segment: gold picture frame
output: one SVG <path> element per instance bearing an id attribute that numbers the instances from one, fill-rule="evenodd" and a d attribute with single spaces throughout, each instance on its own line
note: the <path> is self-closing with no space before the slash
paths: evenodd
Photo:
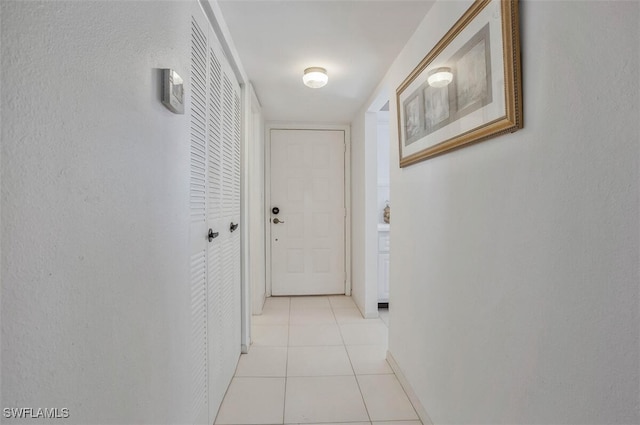
<path id="1" fill-rule="evenodd" d="M 514 132 L 523 127 L 522 112 L 522 92 L 518 0 L 476 0 L 473 4 L 406 78 L 396 91 L 400 168 L 503 134 Z M 439 78 L 442 82 L 429 82 L 430 78 Z M 439 76 L 431 76 L 439 72 Z"/>

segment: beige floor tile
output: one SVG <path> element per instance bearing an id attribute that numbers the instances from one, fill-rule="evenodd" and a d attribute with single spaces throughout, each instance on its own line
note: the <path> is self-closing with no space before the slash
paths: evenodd
<path id="1" fill-rule="evenodd" d="M 337 323 L 342 324 L 358 324 L 377 323 L 377 319 L 365 319 L 357 308 L 334 308 L 334 313 Z"/>
<path id="2" fill-rule="evenodd" d="M 345 422 L 339 423 L 331 422 L 333 423 L 329 423 L 309 424 L 306 425 L 371 425 L 371 423 L 369 422 Z"/>
<path id="3" fill-rule="evenodd" d="M 288 298 L 284 301 L 268 302 L 274 298 L 268 298 L 262 310 L 261 315 L 280 316 L 288 316 L 290 311 L 290 302 Z"/>
<path id="4" fill-rule="evenodd" d="M 268 310 L 264 309 L 261 315 L 252 315 L 252 323 L 256 325 L 262 325 L 289 324 L 290 314 L 288 309 L 284 310 L 276 309 L 272 309 Z"/>
<path id="5" fill-rule="evenodd" d="M 290 325 L 289 330 L 289 346 L 311 346 L 334 345 L 343 345 L 343 341 L 337 324 L 318 324 L 316 325 Z"/>
<path id="6" fill-rule="evenodd" d="M 333 309 L 340 308 L 357 308 L 351 296 L 330 296 L 328 298 Z"/>
<path id="7" fill-rule="evenodd" d="M 288 340 L 289 327 L 286 325 L 254 325 L 252 328 L 251 340 L 253 345 L 258 346 L 287 346 Z"/>
<path id="8" fill-rule="evenodd" d="M 413 408 L 385 359 L 388 335 L 387 325 L 380 319 L 364 319 L 350 297 L 340 296 L 306 297 L 271 297 L 266 300 L 262 315 L 252 317 L 252 345 L 249 354 L 241 356 L 235 375 L 220 409 L 216 424 L 227 425 L 269 424 L 306 425 L 421 425 Z"/>
<path id="9" fill-rule="evenodd" d="M 316 347 L 289 347 L 287 366 L 287 376 L 324 376 L 353 375 L 354 373 L 346 351 L 344 346 L 318 346 Z"/>
<path id="10" fill-rule="evenodd" d="M 321 308 L 322 309 L 297 310 L 293 310 L 290 315 L 290 324 L 295 325 L 318 324 L 337 324 L 332 310 Z"/>
<path id="11" fill-rule="evenodd" d="M 327 297 L 325 296 L 305 296 L 301 297 L 291 297 L 291 311 L 298 310 L 325 309 L 330 309 L 331 306 Z"/>
<path id="12" fill-rule="evenodd" d="M 378 319 L 373 319 L 371 323 L 345 324 L 340 324 L 340 330 L 346 345 L 387 345 L 388 335 L 388 328 Z"/>
<path id="13" fill-rule="evenodd" d="M 241 354 L 235 376 L 246 377 L 286 377 L 287 353 L 287 347 L 272 347 L 252 346 L 247 354 Z"/>
<path id="14" fill-rule="evenodd" d="M 276 309 L 281 310 L 289 310 L 290 306 L 290 297 L 267 297 L 264 304 L 263 309 L 274 310 Z"/>
<path id="15" fill-rule="evenodd" d="M 419 420 L 418 416 L 395 375 L 359 375 L 357 377 L 368 411 L 370 417 L 372 421 L 386 421 Z"/>
<path id="16" fill-rule="evenodd" d="M 379 312 L 379 316 L 380 318 L 387 327 L 389 326 L 389 310 L 387 309 L 382 308 L 377 312 Z"/>
<path id="17" fill-rule="evenodd" d="M 276 424 L 283 423 L 283 415 L 285 384 L 285 378 L 233 378 L 220 409 L 215 423 L 227 425 L 258 424 Z"/>
<path id="18" fill-rule="evenodd" d="M 353 376 L 339 376 L 337 377 L 291 377 L 287 378 L 285 402 L 285 423 L 305 423 L 348 422 L 365 421 L 369 420 L 356 380 Z"/>
<path id="19" fill-rule="evenodd" d="M 387 348 L 385 345 L 355 345 L 346 347 L 355 373 L 358 374 L 393 374 L 393 371 L 386 360 Z"/>

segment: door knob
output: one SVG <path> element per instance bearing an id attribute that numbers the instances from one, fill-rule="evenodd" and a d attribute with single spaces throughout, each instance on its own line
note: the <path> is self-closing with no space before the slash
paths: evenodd
<path id="1" fill-rule="evenodd" d="M 219 235 L 219 233 L 217 232 L 212 232 L 214 231 L 210 228 L 208 231 L 208 238 L 209 242 L 212 242 L 214 238 L 218 237 Z"/>
<path id="2" fill-rule="evenodd" d="M 230 232 L 233 232 L 238 228 L 239 224 L 234 224 L 232 221 L 230 224 Z"/>
<path id="3" fill-rule="evenodd" d="M 277 218 L 274 218 L 273 221 L 274 224 L 285 223 L 285 222 Z"/>

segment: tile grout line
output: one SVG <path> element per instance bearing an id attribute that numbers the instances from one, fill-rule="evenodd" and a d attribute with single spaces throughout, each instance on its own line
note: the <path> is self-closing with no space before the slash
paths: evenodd
<path id="1" fill-rule="evenodd" d="M 369 420 L 367 421 L 372 425 L 372 419 L 361 389 L 359 381 L 354 369 L 353 364 L 345 343 L 341 328 L 338 324 L 338 328 L 343 342 L 343 346 L 348 358 L 358 390 L 361 396 L 362 401 Z M 331 308 L 337 323 L 337 318 L 335 317 L 335 313 L 333 305 L 330 301 Z"/>
<path id="2" fill-rule="evenodd" d="M 341 337 L 342 344 L 345 348 L 345 352 L 346 351 L 346 347 L 340 326 L 337 321 L 337 316 L 336 318 L 334 307 L 329 298 L 328 300 L 331 310 L 334 320 L 340 334 L 340 339 Z"/>

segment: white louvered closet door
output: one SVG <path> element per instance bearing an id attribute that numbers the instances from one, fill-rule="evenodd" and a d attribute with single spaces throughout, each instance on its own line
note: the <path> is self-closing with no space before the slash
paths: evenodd
<path id="1" fill-rule="evenodd" d="M 209 308 L 207 300 L 208 296 L 208 242 L 206 237 L 207 231 L 207 60 L 207 42 L 206 29 L 199 20 L 194 18 L 192 22 L 191 35 L 191 55 L 190 150 L 190 195 L 191 295 L 192 327 L 190 353 L 191 373 L 192 420 L 194 424 L 207 423 L 209 418 L 208 387 L 208 340 L 207 335 Z"/>
<path id="2" fill-rule="evenodd" d="M 225 226 L 238 225 L 240 217 L 240 118 L 236 106 L 236 102 L 239 98 L 239 88 L 237 82 L 230 71 L 223 75 L 223 126 L 222 171 L 223 193 L 223 220 Z M 228 233 L 229 238 L 222 248 L 222 268 L 224 284 L 222 288 L 222 295 L 223 315 L 227 324 L 223 329 L 223 360 L 225 364 L 236 364 L 241 344 L 240 264 L 240 229 Z M 226 369 L 228 374 L 224 376 L 225 382 L 233 377 L 233 370 Z"/>
<path id="3" fill-rule="evenodd" d="M 208 342 L 209 374 L 208 378 L 210 394 L 209 423 L 213 423 L 219 406 L 226 390 L 225 368 L 229 367 L 223 363 L 223 347 L 225 343 L 222 334 L 225 323 L 222 306 L 222 289 L 224 285 L 222 270 L 222 248 L 227 245 L 228 231 L 224 225 L 222 214 L 222 207 L 224 200 L 222 180 L 222 107 L 221 100 L 223 65 L 218 58 L 220 55 L 213 40 L 210 39 L 208 57 L 209 70 L 208 89 L 208 182 L 209 186 L 207 204 L 208 226 L 215 232 L 219 234 L 209 245 L 208 266 L 208 296 L 209 312 L 208 321 L 209 337 Z"/>
<path id="4" fill-rule="evenodd" d="M 231 231 L 231 223 L 237 224 L 240 216 L 240 88 L 216 38 L 199 5 L 195 3 L 192 16 L 191 67 L 191 241 L 192 248 L 191 265 L 191 288 L 193 325 L 192 338 L 192 366 L 193 424 L 213 423 L 239 358 L 241 342 L 240 230 Z M 209 228 L 217 236 L 209 242 L 207 236 Z"/>

